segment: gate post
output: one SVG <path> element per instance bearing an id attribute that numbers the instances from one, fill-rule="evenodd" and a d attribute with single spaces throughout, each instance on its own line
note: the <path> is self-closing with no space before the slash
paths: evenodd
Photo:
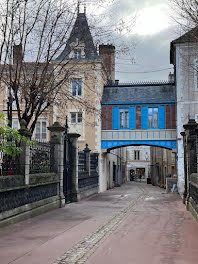
<path id="1" fill-rule="evenodd" d="M 20 154 L 20 172 L 25 178 L 25 185 L 29 185 L 29 180 L 30 174 L 29 176 L 30 166 L 30 147 L 28 143 L 23 141 L 22 141 L 20 145 L 20 146 L 22 149 L 21 153 Z M 20 126 L 19 133 L 20 135 L 26 137 L 27 140 L 30 140 L 32 135 L 27 128 L 26 122 L 23 118 L 20 122 Z"/>
<path id="2" fill-rule="evenodd" d="M 64 207 L 65 205 L 65 199 L 63 191 L 63 168 L 64 170 L 63 159 L 64 152 L 63 150 L 64 146 L 63 141 L 63 133 L 65 130 L 65 128 L 61 126 L 59 122 L 55 122 L 51 127 L 48 127 L 49 131 L 51 132 L 50 143 L 54 145 L 54 165 L 57 175 L 58 173 L 59 179 L 58 191 L 60 203 L 60 207 Z"/>
<path id="3" fill-rule="evenodd" d="M 69 140 L 71 141 L 72 147 L 72 154 L 73 158 L 72 167 L 72 196 L 71 198 L 73 202 L 77 202 L 78 200 L 78 139 L 80 136 L 80 134 L 74 133 L 68 133 Z"/>
<path id="4" fill-rule="evenodd" d="M 86 146 L 84 150 L 83 150 L 85 154 L 85 170 L 88 171 L 88 175 L 90 176 L 90 151 L 91 151 L 88 146 L 88 144 L 86 144 Z"/>

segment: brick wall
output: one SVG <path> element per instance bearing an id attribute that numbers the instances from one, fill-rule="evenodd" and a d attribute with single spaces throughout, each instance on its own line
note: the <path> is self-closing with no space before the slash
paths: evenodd
<path id="1" fill-rule="evenodd" d="M 141 129 L 141 106 L 137 106 L 136 109 L 136 129 Z"/>

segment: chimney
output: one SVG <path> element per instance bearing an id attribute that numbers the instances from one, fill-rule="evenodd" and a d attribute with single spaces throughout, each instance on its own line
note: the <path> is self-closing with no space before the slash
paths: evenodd
<path id="1" fill-rule="evenodd" d="M 99 48 L 99 55 L 104 61 L 104 63 L 107 69 L 109 74 L 108 79 L 114 82 L 115 82 L 115 46 L 111 45 L 100 45 Z"/>
<path id="2" fill-rule="evenodd" d="M 168 79 L 169 82 L 173 83 L 174 81 L 174 73 L 169 72 Z"/>
<path id="3" fill-rule="evenodd" d="M 13 64 L 18 64 L 22 63 L 23 58 L 22 49 L 22 44 L 18 44 L 20 45 L 14 45 L 13 48 Z"/>

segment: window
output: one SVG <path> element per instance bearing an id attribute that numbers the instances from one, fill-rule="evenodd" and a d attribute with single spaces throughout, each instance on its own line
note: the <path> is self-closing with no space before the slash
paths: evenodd
<path id="1" fill-rule="evenodd" d="M 42 120 L 38 120 L 40 121 L 37 121 L 35 128 L 35 139 L 42 140 L 47 140 L 47 122 Z"/>
<path id="2" fill-rule="evenodd" d="M 120 128 L 129 128 L 129 111 L 126 107 L 126 109 L 120 109 Z"/>
<path id="3" fill-rule="evenodd" d="M 74 124 L 78 124 L 82 123 L 82 112 L 72 112 L 70 113 L 71 117 L 71 123 Z"/>
<path id="4" fill-rule="evenodd" d="M 158 108 L 148 108 L 148 116 L 149 124 L 149 128 L 158 128 Z"/>
<path id="5" fill-rule="evenodd" d="M 19 128 L 19 123 L 18 119 L 12 119 L 12 128 L 18 130 Z"/>
<path id="6" fill-rule="evenodd" d="M 140 160 L 140 151 L 138 150 L 134 150 L 134 160 Z"/>
<path id="7" fill-rule="evenodd" d="M 74 49 L 74 59 L 81 59 L 81 49 Z"/>
<path id="8" fill-rule="evenodd" d="M 74 78 L 73 80 L 72 78 L 71 84 L 71 88 L 72 96 L 82 96 L 82 79 L 80 79 Z"/>

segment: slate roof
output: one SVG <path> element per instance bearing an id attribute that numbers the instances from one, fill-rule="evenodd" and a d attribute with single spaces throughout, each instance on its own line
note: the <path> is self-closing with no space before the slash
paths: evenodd
<path id="1" fill-rule="evenodd" d="M 183 43 L 190 43 L 197 42 L 198 40 L 198 26 L 194 28 L 189 31 L 178 38 L 174 40 L 171 42 L 172 44 Z"/>
<path id="2" fill-rule="evenodd" d="M 175 44 L 190 43 L 197 43 L 198 41 L 198 26 L 196 26 L 196 27 L 187 32 L 178 38 L 174 40 L 170 43 L 170 62 L 171 64 L 175 64 Z"/>
<path id="3" fill-rule="evenodd" d="M 78 39 L 79 42 L 83 42 L 85 45 L 85 50 L 84 48 L 85 53 L 85 57 L 84 59 L 92 60 L 94 59 L 98 59 L 99 57 L 97 53 L 96 49 L 93 42 L 93 38 L 92 38 L 85 13 L 78 13 L 75 23 L 67 43 L 65 48 L 55 61 L 62 61 L 67 60 L 69 59 L 69 55 L 71 51 L 71 49 L 70 44 Z"/>
<path id="4" fill-rule="evenodd" d="M 150 103 L 155 102 L 176 101 L 176 92 L 175 85 L 172 83 L 151 83 L 147 84 L 139 84 L 125 85 L 109 86 L 105 86 L 103 91 L 102 104 L 109 103 L 115 104 L 124 103 L 141 103 L 146 102 Z"/>

